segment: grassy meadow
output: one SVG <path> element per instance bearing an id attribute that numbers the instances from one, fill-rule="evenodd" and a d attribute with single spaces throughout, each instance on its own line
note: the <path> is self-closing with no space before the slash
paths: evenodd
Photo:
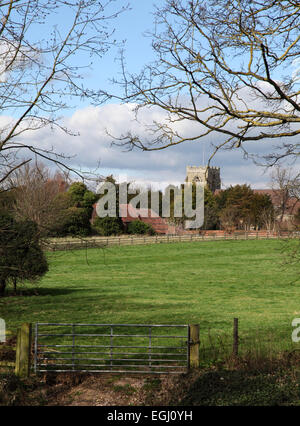
<path id="1" fill-rule="evenodd" d="M 291 343 L 292 319 L 300 316 L 300 284 L 294 283 L 298 273 L 295 267 L 283 268 L 282 242 L 277 240 L 230 241 L 159 244 L 143 246 L 115 247 L 104 249 L 94 249 L 48 253 L 50 271 L 37 285 L 27 285 L 17 297 L 9 294 L 0 300 L 0 316 L 6 320 L 7 328 L 13 332 L 24 322 L 160 324 L 200 324 L 201 350 L 210 357 L 218 358 L 221 349 L 231 351 L 233 317 L 239 318 L 240 351 L 276 351 L 297 348 L 300 344 Z"/>

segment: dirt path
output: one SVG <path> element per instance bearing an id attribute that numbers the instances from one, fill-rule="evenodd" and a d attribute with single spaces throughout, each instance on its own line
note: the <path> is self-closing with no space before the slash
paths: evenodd
<path id="1" fill-rule="evenodd" d="M 133 405 L 131 406 L 157 405 L 165 399 L 170 390 L 172 378 L 164 376 L 156 376 L 138 377 L 114 375 L 107 376 L 101 375 L 96 375 L 83 378 L 84 379 L 77 384 L 72 383 L 72 377 L 58 378 L 58 383 L 51 384 L 51 393 L 47 405 L 54 406 L 124 406 Z M 67 381 L 70 380 L 69 387 Z"/>

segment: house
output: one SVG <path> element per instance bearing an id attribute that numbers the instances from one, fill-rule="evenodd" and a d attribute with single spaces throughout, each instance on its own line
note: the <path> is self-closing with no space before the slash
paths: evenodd
<path id="1" fill-rule="evenodd" d="M 140 220 L 152 226 L 152 227 L 157 234 L 169 234 L 169 226 L 166 220 L 158 215 L 157 213 L 150 209 L 135 209 L 132 205 L 128 204 L 120 204 L 120 208 L 122 220 L 125 226 L 125 227 L 131 222 L 136 220 Z"/>
<path id="2" fill-rule="evenodd" d="M 253 189 L 254 193 L 260 194 L 265 195 L 263 194 L 269 195 L 270 198 L 274 207 L 276 217 L 277 221 L 285 227 L 294 226 L 295 224 L 295 218 L 300 208 L 300 201 L 298 198 L 289 196 L 288 192 L 284 190 L 276 189 Z"/>
<path id="3" fill-rule="evenodd" d="M 121 218 L 123 223 L 125 227 L 131 222 L 136 220 L 140 220 L 152 226 L 154 230 L 158 234 L 166 234 L 175 232 L 165 219 L 159 216 L 157 213 L 150 209 L 135 209 L 132 205 L 128 204 L 120 204 L 120 208 Z M 94 204 L 93 207 L 91 222 L 93 222 L 97 216 L 96 208 L 96 204 Z"/>

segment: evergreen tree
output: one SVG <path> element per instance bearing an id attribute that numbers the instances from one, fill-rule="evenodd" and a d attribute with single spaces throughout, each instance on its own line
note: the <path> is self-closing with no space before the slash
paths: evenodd
<path id="1" fill-rule="evenodd" d="M 105 236 L 114 235 L 118 235 L 124 233 L 124 225 L 119 213 L 119 196 L 120 188 L 116 181 L 112 175 L 106 177 L 105 182 L 109 182 L 115 185 L 116 193 L 116 217 L 96 217 L 93 222 L 93 229 L 99 234 Z M 101 194 L 99 198 L 100 199 L 106 194 Z"/>
<path id="2" fill-rule="evenodd" d="M 34 222 L 26 220 L 27 221 L 18 222 L 9 215 L 2 213 L 0 216 L 0 296 L 3 296 L 6 288 L 8 284 L 12 284 L 16 292 L 18 282 L 31 281 L 35 281 L 44 275 L 48 270 L 48 265 L 45 255 L 40 246 L 38 227 Z"/>

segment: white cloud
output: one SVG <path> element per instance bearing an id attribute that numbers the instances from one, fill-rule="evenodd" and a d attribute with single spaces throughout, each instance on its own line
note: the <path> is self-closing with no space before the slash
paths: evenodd
<path id="1" fill-rule="evenodd" d="M 300 81 L 300 58 L 297 58 L 293 60 L 292 64 L 292 68 L 295 68 L 292 74 L 293 83 L 294 82 Z"/>
<path id="2" fill-rule="evenodd" d="M 159 151 L 145 152 L 139 150 L 135 151 L 125 152 L 119 147 L 111 145 L 111 140 L 106 133 L 106 129 L 114 135 L 119 135 L 128 131 L 137 132 L 142 138 L 144 134 L 143 125 L 138 123 L 134 120 L 133 105 L 108 104 L 100 107 L 91 106 L 76 111 L 71 117 L 65 118 L 64 123 L 75 132 L 80 132 L 79 136 L 71 136 L 59 131 L 46 128 L 33 132 L 26 132 L 20 137 L 20 141 L 30 143 L 44 149 L 53 147 L 55 151 L 72 157 L 68 162 L 72 167 L 95 168 L 100 160 L 99 174 L 105 175 L 112 174 L 116 175 L 126 174 L 133 180 L 144 181 L 148 180 L 177 182 L 185 179 L 186 165 L 202 165 L 204 152 L 206 162 L 212 150 L 210 144 L 220 142 L 218 135 L 208 137 L 203 141 L 186 142 L 178 146 Z M 267 187 L 270 179 L 261 167 L 255 166 L 251 160 L 244 160 L 241 150 L 229 151 L 219 152 L 213 161 L 213 165 L 220 166 L 223 186 L 239 183 L 248 183 L 257 188 Z M 150 110 L 144 110 L 140 118 L 142 122 L 151 123 L 152 119 L 163 120 L 163 114 L 156 109 Z M 253 142 L 248 144 L 249 150 L 262 154 L 268 151 L 272 145 L 268 142 Z M 195 123 L 185 122 L 181 129 L 187 137 L 195 128 Z M 0 125 L 6 123 L 6 117 L 1 117 Z M 205 153 L 202 147 L 205 140 Z"/>
<path id="3" fill-rule="evenodd" d="M 13 39 L 9 40 L 2 39 L 0 42 L 0 83 L 3 83 L 7 81 L 9 77 L 9 73 L 19 70 L 24 70 L 24 68 L 29 68 L 33 63 L 39 56 L 37 50 L 21 45 Z"/>

